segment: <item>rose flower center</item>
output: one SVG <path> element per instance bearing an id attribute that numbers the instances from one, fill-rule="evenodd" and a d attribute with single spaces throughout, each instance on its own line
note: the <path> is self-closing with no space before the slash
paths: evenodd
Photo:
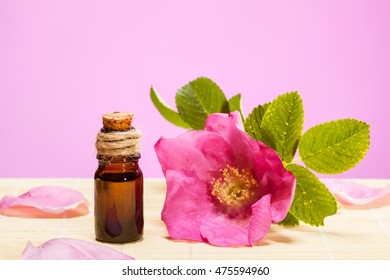
<path id="1" fill-rule="evenodd" d="M 213 178 L 211 181 L 212 190 L 211 195 L 215 197 L 222 205 L 235 208 L 238 207 L 244 207 L 249 206 L 255 202 L 259 195 L 258 190 L 258 186 L 257 182 L 253 177 L 251 173 L 247 169 L 243 169 L 239 170 L 238 168 L 227 165 L 225 168 L 220 170 L 221 176 L 217 178 Z"/>

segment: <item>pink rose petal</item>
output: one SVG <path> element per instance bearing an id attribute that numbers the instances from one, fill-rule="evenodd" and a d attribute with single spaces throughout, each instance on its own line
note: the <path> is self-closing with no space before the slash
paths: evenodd
<path id="1" fill-rule="evenodd" d="M 226 149 L 229 153 L 225 153 L 221 155 L 220 159 L 223 159 L 227 157 L 238 167 L 245 167 L 251 169 L 254 167 L 253 162 L 259 149 L 258 146 L 258 142 L 252 138 L 242 130 L 237 127 L 237 122 L 242 122 L 238 112 L 225 115 L 221 114 L 213 114 L 208 117 L 206 122 L 205 129 L 209 135 L 218 134 L 227 144 L 228 142 L 230 151 Z M 207 141 L 207 136 L 205 140 Z"/>
<path id="2" fill-rule="evenodd" d="M 168 170 L 175 170 L 185 168 L 186 171 L 191 171 L 196 172 L 197 177 L 201 178 L 202 180 L 206 181 L 211 179 L 210 170 L 220 169 L 223 164 L 232 163 L 234 158 L 229 153 L 229 145 L 219 134 L 213 134 L 203 131 L 188 131 L 188 132 L 176 138 L 171 139 L 161 138 L 155 145 L 155 149 L 160 151 L 158 153 L 170 155 L 172 157 L 158 157 L 164 173 Z M 220 162 L 222 158 L 225 162 Z M 186 155 L 186 157 L 179 156 L 181 155 Z"/>
<path id="3" fill-rule="evenodd" d="M 218 246 L 251 246 L 261 240 L 269 231 L 271 223 L 270 195 L 265 195 L 252 206 L 252 214 L 248 220 L 244 220 L 230 219 L 229 217 L 210 212 L 205 218 L 200 228 L 201 233 L 205 240 L 211 244 Z"/>
<path id="4" fill-rule="evenodd" d="M 272 194 L 271 199 L 271 208 L 272 222 L 277 223 L 283 220 L 286 216 L 291 205 L 295 191 L 296 181 L 295 177 L 290 172 L 286 172 L 280 159 L 280 158 L 276 152 L 262 143 L 259 143 L 259 154 L 264 155 L 261 157 L 257 157 L 255 160 L 257 168 L 256 167 L 256 172 L 260 178 L 260 184 L 267 192 Z M 264 169 L 273 171 L 264 173 Z"/>
<path id="5" fill-rule="evenodd" d="M 165 203 L 162 212 L 162 220 L 166 223 L 168 232 L 171 237 L 177 239 L 203 241 L 199 228 L 203 220 L 203 216 L 207 214 L 213 207 L 212 203 L 208 200 L 203 198 L 207 195 L 206 187 L 198 180 L 190 176 L 174 170 L 169 170 L 166 172 L 167 186 L 168 187 L 166 200 L 170 203 Z M 185 188 L 182 188 L 183 185 L 189 186 Z M 186 198 L 191 196 L 191 201 Z"/>
<path id="6" fill-rule="evenodd" d="M 270 195 L 265 195 L 258 201 L 252 205 L 252 215 L 249 222 L 249 244 L 252 245 L 263 239 L 263 238 L 268 232 L 271 226 L 272 218 L 272 210 L 270 207 L 271 200 Z"/>
<path id="7" fill-rule="evenodd" d="M 56 218 L 57 217 L 72 217 L 84 215 L 88 213 L 88 205 L 84 196 L 76 190 L 59 186 L 43 186 L 30 189 L 29 191 L 17 197 L 13 196 L 4 196 L 0 202 L 0 214 L 8 216 L 25 217 Z"/>
<path id="8" fill-rule="evenodd" d="M 39 246 L 34 247 L 29 240 L 28 243 L 22 254 L 22 259 L 27 260 L 132 260 L 133 258 L 127 255 L 106 246 L 90 242 L 75 239 L 65 238 L 59 238 L 57 239 L 53 239 L 46 242 Z"/>
<path id="9" fill-rule="evenodd" d="M 390 184 L 383 188 L 374 188 L 368 187 L 364 185 L 349 181 L 333 180 L 326 180 L 324 183 L 329 190 L 340 202 L 344 204 L 359 205 L 367 204 L 375 201 L 385 196 L 390 194 Z"/>
<path id="10" fill-rule="evenodd" d="M 206 215 L 200 228 L 201 233 L 205 241 L 213 245 L 218 246 L 249 246 L 248 233 L 248 224 L 246 220 L 229 219 L 228 217 L 223 215 L 219 215 L 216 213 L 211 212 Z"/>

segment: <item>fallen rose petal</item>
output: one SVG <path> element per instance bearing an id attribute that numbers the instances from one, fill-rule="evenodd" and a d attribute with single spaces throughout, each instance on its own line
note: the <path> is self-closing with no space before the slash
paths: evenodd
<path id="1" fill-rule="evenodd" d="M 72 217 L 84 215 L 88 213 L 88 205 L 84 195 L 76 190 L 59 186 L 42 186 L 30 189 L 29 191 L 19 196 L 5 196 L 0 201 L 0 214 L 8 216 L 23 217 L 55 218 L 58 217 Z"/>
<path id="2" fill-rule="evenodd" d="M 350 204 L 361 205 L 370 203 L 375 201 L 385 196 L 390 194 L 390 184 L 383 188 L 376 188 L 368 187 L 364 185 L 349 181 L 333 180 L 326 180 L 324 183 L 331 193 L 338 199 L 340 203 L 346 204 Z"/>
<path id="3" fill-rule="evenodd" d="M 86 241 L 67 238 L 60 238 L 56 239 L 53 239 L 46 242 L 39 246 L 34 247 L 29 240 L 22 254 L 22 259 L 27 260 L 133 260 L 134 258 L 106 246 Z"/>

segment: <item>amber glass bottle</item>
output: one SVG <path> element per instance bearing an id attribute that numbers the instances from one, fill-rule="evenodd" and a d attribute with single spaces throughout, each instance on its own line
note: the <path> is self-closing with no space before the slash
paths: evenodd
<path id="1" fill-rule="evenodd" d="M 131 128 L 132 114 L 114 112 L 103 116 L 103 129 L 97 134 L 96 145 L 99 164 L 94 177 L 95 181 L 94 196 L 95 234 L 97 240 L 105 242 L 117 243 L 132 242 L 142 239 L 144 222 L 143 215 L 143 175 L 138 163 L 140 158 L 139 145 L 141 133 L 132 127 Z"/>
<path id="2" fill-rule="evenodd" d="M 142 172 L 138 165 L 138 158 L 123 157 L 99 160 L 99 166 L 95 174 L 95 229 L 96 239 L 100 241 L 122 243 L 136 241 L 142 239 L 144 219 L 143 218 L 143 177 Z"/>

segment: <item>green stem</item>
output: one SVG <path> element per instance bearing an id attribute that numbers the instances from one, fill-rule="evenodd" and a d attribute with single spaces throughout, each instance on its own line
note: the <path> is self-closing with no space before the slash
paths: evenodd
<path id="1" fill-rule="evenodd" d="M 290 162 L 289 163 L 283 162 L 284 167 L 287 167 L 288 165 L 296 163 L 302 160 L 302 158 L 300 157 L 295 159 L 294 159 Z"/>

